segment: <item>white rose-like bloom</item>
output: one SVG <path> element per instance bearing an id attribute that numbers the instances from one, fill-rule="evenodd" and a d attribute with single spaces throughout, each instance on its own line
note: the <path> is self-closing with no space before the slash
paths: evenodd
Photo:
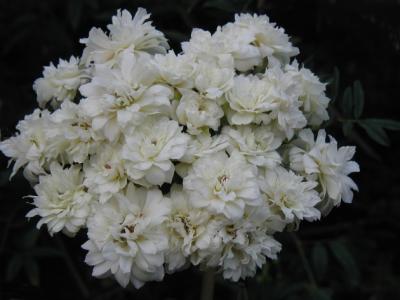
<path id="1" fill-rule="evenodd" d="M 54 123 L 54 127 L 48 129 L 48 134 L 51 140 L 50 147 L 61 150 L 67 161 L 71 163 L 75 162 L 82 163 L 86 160 L 88 156 L 95 153 L 98 149 L 102 141 L 101 139 L 92 128 L 91 123 L 91 119 L 84 114 L 82 112 L 81 106 L 71 102 L 65 102 L 61 104 L 61 108 L 57 110 L 51 115 L 51 119 Z"/>
<path id="2" fill-rule="evenodd" d="M 221 263 L 223 272 L 223 278 L 235 281 L 248 277 L 252 277 L 256 274 L 257 268 L 261 268 L 266 263 L 266 257 L 273 259 L 277 259 L 277 254 L 281 249 L 281 244 L 271 236 L 260 230 L 254 230 L 249 232 L 245 230 L 238 229 L 228 227 L 224 237 L 224 246 Z"/>
<path id="3" fill-rule="evenodd" d="M 0 150 L 8 157 L 10 157 L 10 162 L 15 160 L 11 177 L 15 175 L 18 170 L 22 167 L 24 167 L 24 174 L 27 179 L 31 181 L 35 181 L 37 175 L 41 174 L 45 174 L 45 169 L 51 160 L 56 158 L 56 154 L 48 152 L 49 140 L 47 129 L 52 127 L 49 111 L 37 109 L 31 114 L 25 116 L 24 120 L 21 120 L 16 127 L 19 132 L 19 134 L 1 142 L 0 145 Z"/>
<path id="4" fill-rule="evenodd" d="M 235 127 L 225 126 L 222 131 L 222 134 L 228 137 L 230 142 L 230 146 L 227 151 L 231 152 L 238 150 L 243 155 L 245 156 L 250 163 L 259 166 L 264 166 L 272 168 L 281 163 L 281 158 L 279 154 L 276 150 L 281 146 L 283 139 L 281 134 L 272 130 L 272 128 L 266 125 L 244 125 Z"/>
<path id="5" fill-rule="evenodd" d="M 194 136 L 190 136 L 190 141 L 189 139 L 187 150 L 184 156 L 179 161 L 190 164 L 194 162 L 197 159 L 204 156 L 218 152 L 227 148 L 229 145 L 227 137 L 222 135 L 217 135 L 211 136 L 210 133 L 204 133 Z"/>
<path id="6" fill-rule="evenodd" d="M 320 218 L 320 211 L 315 207 L 321 200 L 318 193 L 314 188 L 319 184 L 314 181 L 305 181 L 303 177 L 295 174 L 291 171 L 288 171 L 281 167 L 278 167 L 273 170 L 266 170 L 259 178 L 259 184 L 262 191 L 264 199 L 269 205 L 272 212 L 280 216 L 285 222 L 290 223 L 300 220 L 314 221 Z"/>
<path id="7" fill-rule="evenodd" d="M 284 132 L 287 138 L 291 139 L 296 131 L 303 128 L 307 125 L 307 121 L 304 115 L 300 109 L 302 103 L 299 100 L 298 87 L 292 79 L 291 75 L 284 72 L 278 67 L 266 69 L 263 79 L 271 87 L 270 100 L 274 105 L 274 107 L 269 116 L 273 122 L 273 125 L 283 132 Z"/>
<path id="8" fill-rule="evenodd" d="M 119 193 L 111 200 L 97 208 L 93 216 L 89 218 L 87 225 L 89 240 L 81 246 L 88 251 L 85 262 L 93 267 L 93 276 L 101 276 L 114 275 L 117 281 L 124 287 L 131 281 L 137 289 L 146 282 L 153 280 L 162 281 L 164 274 L 164 253 L 168 248 L 168 238 L 163 225 L 170 211 L 170 200 L 162 196 L 161 190 L 153 189 L 136 188 L 131 183 L 124 194 Z"/>
<path id="9" fill-rule="evenodd" d="M 189 137 L 184 133 L 182 133 L 182 129 L 176 121 L 165 118 L 152 118 L 148 117 L 140 126 L 136 127 L 134 131 L 125 137 L 126 141 L 122 150 L 121 156 L 125 161 L 125 165 L 127 173 L 132 180 L 137 183 L 145 186 L 152 185 L 160 185 L 164 183 L 171 183 L 175 168 L 171 160 L 176 160 L 181 158 L 184 154 L 186 150 Z"/>
<path id="10" fill-rule="evenodd" d="M 96 130 L 101 131 L 109 141 L 114 142 L 119 138 L 121 133 L 127 128 L 141 123 L 146 116 L 156 114 L 169 114 L 171 105 L 170 100 L 172 93 L 171 89 L 164 85 L 155 83 L 157 75 L 149 59 L 145 58 L 137 59 L 131 53 L 126 53 L 121 57 L 121 62 L 118 67 L 113 69 L 102 65 L 96 66 L 94 76 L 91 82 L 85 85 L 81 86 L 80 91 L 87 99 L 82 100 L 81 104 L 84 112 L 92 118 L 92 127 Z"/>
<path id="11" fill-rule="evenodd" d="M 43 77 L 36 79 L 33 85 L 33 88 L 37 94 L 37 99 L 39 106 L 43 108 L 50 101 L 54 107 L 65 101 L 71 101 L 75 98 L 78 88 L 84 81 L 86 77 L 82 69 L 79 68 L 79 59 L 72 56 L 69 61 L 60 59 L 58 65 L 56 66 L 52 63 L 48 66 L 44 67 Z"/>
<path id="12" fill-rule="evenodd" d="M 286 72 L 290 74 L 295 82 L 296 81 L 299 88 L 299 99 L 302 104 L 302 109 L 307 119 L 309 124 L 313 126 L 319 126 L 324 121 L 328 120 L 329 116 L 327 110 L 328 105 L 330 100 L 325 94 L 326 84 L 320 82 L 319 78 L 315 75 L 308 69 L 303 67 L 299 69 L 298 63 L 295 61 L 290 65 L 286 65 L 285 68 Z"/>
<path id="13" fill-rule="evenodd" d="M 182 91 L 182 96 L 177 105 L 176 114 L 179 123 L 185 125 L 189 134 L 195 135 L 204 132 L 208 132 L 209 127 L 210 128 L 217 132 L 220 125 L 220 119 L 225 115 L 222 109 L 216 101 L 208 99 L 191 90 L 184 89 Z"/>
<path id="14" fill-rule="evenodd" d="M 272 101 L 271 95 L 273 87 L 265 81 L 254 75 L 239 75 L 234 78 L 233 88 L 227 92 L 226 98 L 231 110 L 227 112 L 228 121 L 234 125 L 244 125 L 252 123 L 262 123 L 260 122 L 268 123 L 269 121 L 268 112 L 271 111 L 278 105 Z"/>
<path id="15" fill-rule="evenodd" d="M 193 246 L 195 243 L 198 236 L 204 231 L 210 217 L 209 213 L 205 210 L 197 209 L 190 204 L 187 194 L 182 191 L 182 185 L 172 185 L 170 195 L 171 203 L 171 212 L 166 223 L 168 229 L 169 239 L 169 248 L 166 254 L 166 268 L 169 273 L 174 272 L 182 268 L 187 264 L 188 258 L 193 253 Z"/>
<path id="16" fill-rule="evenodd" d="M 193 56 L 189 55 L 182 54 L 176 55 L 171 49 L 166 55 L 156 54 L 154 57 L 153 63 L 157 69 L 162 81 L 166 82 L 168 84 L 177 88 L 192 88 L 194 84 L 193 76 L 196 71 L 196 63 Z"/>
<path id="17" fill-rule="evenodd" d="M 222 214 L 227 218 L 233 220 L 238 220 L 243 216 L 244 210 L 246 205 L 255 206 L 261 203 L 260 192 L 257 182 L 256 168 L 252 165 L 247 163 L 245 158 L 238 152 L 233 152 L 230 157 L 224 152 L 219 152 L 214 154 L 202 157 L 195 161 L 187 176 L 183 180 L 184 190 L 188 192 L 190 201 L 193 206 L 206 209 L 215 214 Z"/>
<path id="18" fill-rule="evenodd" d="M 219 267 L 223 272 L 224 278 L 236 281 L 255 275 L 257 268 L 262 266 L 265 262 L 267 257 L 273 259 L 277 259 L 277 254 L 281 249 L 281 245 L 272 236 L 268 235 L 265 231 L 254 226 L 245 218 L 233 224 L 222 220 L 214 220 L 209 223 L 206 229 L 198 238 L 196 244 L 196 251 L 192 257 L 192 263 L 196 265 L 199 263 L 208 267 Z"/>
<path id="19" fill-rule="evenodd" d="M 227 137 L 222 135 L 217 135 L 211 136 L 209 132 L 205 133 L 202 133 L 195 136 L 190 136 L 190 139 L 188 143 L 187 150 L 184 155 L 180 160 L 180 163 L 176 165 L 176 171 L 182 178 L 188 175 L 188 171 L 191 167 L 192 163 L 197 159 L 204 156 L 219 152 L 227 148 L 229 144 Z"/>
<path id="20" fill-rule="evenodd" d="M 71 236 L 75 235 L 82 227 L 86 226 L 86 222 L 87 218 L 91 212 L 91 204 L 92 198 L 91 194 L 87 193 L 83 184 L 83 175 L 79 166 L 73 166 L 64 170 L 57 162 L 50 165 L 50 175 L 39 176 L 39 182 L 34 188 L 37 195 L 32 197 L 35 208 L 30 211 L 26 216 L 29 218 L 36 216 L 42 217 L 37 224 L 37 229 L 46 224 L 50 235 L 62 231 Z"/>
<path id="21" fill-rule="evenodd" d="M 321 186 L 321 195 L 323 199 L 327 195 L 325 206 L 321 208 L 323 213 L 327 213 L 333 206 L 338 206 L 342 201 L 348 203 L 352 203 L 353 194 L 352 190 L 358 191 L 358 187 L 348 175 L 354 172 L 359 172 L 359 166 L 355 161 L 351 161 L 355 153 L 355 147 L 345 146 L 347 147 L 338 147 L 336 140 L 330 136 L 329 142 L 326 142 L 326 134 L 325 130 L 320 130 L 315 140 L 312 132 L 309 128 L 299 132 L 299 138 L 289 152 L 290 166 L 293 170 L 301 172 L 306 176 L 309 176 L 319 182 Z"/>
<path id="22" fill-rule="evenodd" d="M 235 22 L 224 26 L 228 28 L 233 27 L 238 27 L 241 29 L 240 34 L 245 34 L 244 31 L 248 31 L 247 34 L 251 34 L 253 37 L 251 44 L 257 46 L 262 57 L 267 57 L 270 66 L 287 64 L 290 60 L 290 58 L 298 54 L 299 52 L 298 48 L 294 47 L 289 40 L 289 38 L 282 28 L 276 27 L 274 23 L 270 23 L 269 18 L 265 15 L 260 16 L 247 14 L 235 15 Z"/>
<path id="23" fill-rule="evenodd" d="M 231 23 L 229 23 L 220 28 L 217 29 L 213 36 L 214 39 L 219 41 L 219 43 L 223 43 L 223 47 L 228 54 L 229 52 L 232 56 L 234 61 L 234 65 L 236 69 L 242 72 L 248 71 L 254 67 L 262 64 L 263 58 L 257 46 L 253 44 L 254 39 L 254 35 L 248 30 L 235 26 Z"/>
<path id="24" fill-rule="evenodd" d="M 201 94 L 210 99 L 215 99 L 219 98 L 232 87 L 233 83 L 234 71 L 230 66 L 223 66 L 208 62 L 200 62 L 196 70 L 194 85 L 195 87 Z"/>
<path id="25" fill-rule="evenodd" d="M 112 17 L 112 24 L 108 24 L 109 35 L 99 28 L 91 28 L 88 38 L 82 39 L 79 41 L 86 46 L 82 55 L 82 63 L 87 65 L 92 61 L 97 64 L 101 64 L 106 63 L 111 65 L 115 64 L 118 60 L 120 53 L 126 51 L 142 56 L 146 54 L 165 53 L 169 47 L 166 39 L 163 33 L 155 29 L 148 20 L 150 16 L 145 9 L 139 8 L 133 18 L 129 11 L 125 10 L 118 10 L 117 15 Z"/>
<path id="26" fill-rule="evenodd" d="M 181 46 L 184 53 L 196 57 L 198 61 L 200 61 L 225 67 L 233 67 L 233 63 L 234 63 L 232 55 L 229 52 L 229 46 L 228 48 L 224 41 L 218 34 L 212 34 L 208 31 L 196 28 L 192 30 L 190 42 L 183 42 Z"/>
<path id="27" fill-rule="evenodd" d="M 128 183 L 128 178 L 125 169 L 124 163 L 121 157 L 121 145 L 106 145 L 93 156 L 90 159 L 84 166 L 84 172 L 85 176 L 84 183 L 88 188 L 90 193 L 97 195 L 100 203 L 104 203 L 110 199 L 115 193 L 119 193 Z"/>

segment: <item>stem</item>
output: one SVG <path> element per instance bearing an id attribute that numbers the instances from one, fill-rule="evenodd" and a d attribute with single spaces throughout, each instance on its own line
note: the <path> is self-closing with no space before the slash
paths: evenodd
<path id="1" fill-rule="evenodd" d="M 202 285 L 201 296 L 201 300 L 213 300 L 214 290 L 215 281 L 214 274 L 214 270 L 212 269 L 206 269 L 203 274 Z"/>
<path id="2" fill-rule="evenodd" d="M 83 297 L 83 298 L 87 299 L 89 296 L 89 291 L 75 266 L 73 261 L 70 256 L 65 246 L 63 241 L 60 236 L 56 235 L 55 240 L 58 246 L 62 252 L 63 254 L 64 260 L 74 279 Z"/>
<path id="3" fill-rule="evenodd" d="M 310 283 L 313 288 L 317 288 L 316 280 L 315 279 L 310 265 L 305 255 L 304 251 L 303 246 L 300 240 L 295 233 L 290 233 L 291 237 L 292 237 L 297 249 L 303 264 L 303 266 L 307 275 L 308 279 Z"/>

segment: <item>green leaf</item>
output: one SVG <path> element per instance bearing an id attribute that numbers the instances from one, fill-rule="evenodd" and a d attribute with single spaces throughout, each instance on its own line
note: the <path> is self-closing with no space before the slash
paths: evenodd
<path id="1" fill-rule="evenodd" d="M 354 107 L 353 114 L 356 119 L 360 118 L 360 117 L 362 114 L 364 107 L 364 92 L 360 80 L 359 82 L 358 80 L 354 82 L 353 87 L 353 95 Z"/>
<path id="2" fill-rule="evenodd" d="M 311 290 L 311 299 L 314 300 L 329 300 L 333 297 L 331 297 L 332 293 L 329 289 L 317 288 L 319 289 L 315 289 Z"/>
<path id="3" fill-rule="evenodd" d="M 343 133 L 346 137 L 349 137 L 353 128 L 354 123 L 350 121 L 344 121 L 342 125 L 342 129 Z"/>
<path id="4" fill-rule="evenodd" d="M 34 227 L 31 227 L 22 237 L 19 241 L 18 243 L 21 248 L 31 250 L 36 243 L 38 239 L 40 232 L 39 230 Z"/>
<path id="5" fill-rule="evenodd" d="M 348 250 L 347 248 L 342 242 L 338 241 L 334 241 L 329 243 L 329 246 L 331 250 L 333 255 L 336 259 L 341 265 L 346 272 L 352 284 L 356 284 L 359 280 L 359 271 L 356 263 L 352 255 Z"/>
<path id="6" fill-rule="evenodd" d="M 367 120 L 361 120 L 363 121 L 358 121 L 357 124 L 363 128 L 366 132 L 370 138 L 379 144 L 384 146 L 388 146 L 390 145 L 390 141 L 385 131 L 381 125 L 371 122 Z"/>
<path id="7" fill-rule="evenodd" d="M 352 89 L 351 87 L 347 87 L 344 91 L 342 101 L 341 106 L 343 113 L 347 116 L 351 116 L 352 114 L 353 104 Z"/>
<path id="8" fill-rule="evenodd" d="M 312 263 L 315 273 L 319 279 L 323 278 L 326 272 L 328 262 L 328 258 L 327 251 L 325 247 L 322 243 L 318 243 L 313 247 L 312 252 Z"/>
<path id="9" fill-rule="evenodd" d="M 389 119 L 384 119 L 371 118 L 367 119 L 364 119 L 364 121 L 374 125 L 382 127 L 388 130 L 393 130 L 395 131 L 400 130 L 400 122 L 398 121 L 393 120 Z"/>
<path id="10" fill-rule="evenodd" d="M 39 286 L 40 281 L 39 274 L 39 267 L 38 263 L 34 260 L 30 258 L 26 258 L 24 261 L 24 266 L 25 272 L 28 278 L 31 285 L 35 286 Z"/>
<path id="11" fill-rule="evenodd" d="M 21 255 L 17 254 L 13 256 L 12 257 L 7 266 L 6 276 L 6 280 L 8 281 L 12 281 L 17 276 L 21 269 L 23 265 L 23 260 Z"/>

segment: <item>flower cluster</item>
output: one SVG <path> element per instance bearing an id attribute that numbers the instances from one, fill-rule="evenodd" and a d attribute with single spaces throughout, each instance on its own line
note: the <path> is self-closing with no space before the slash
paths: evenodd
<path id="1" fill-rule="evenodd" d="M 14 162 L 12 176 L 21 168 L 29 181 L 34 185 L 33 208 L 26 217 L 40 216 L 38 227 L 45 225 L 51 235 L 60 232 L 73 236 L 80 230 L 87 232 L 87 240 L 82 247 L 87 250 L 86 263 L 93 267 L 93 276 L 113 276 L 124 287 L 130 282 L 138 288 L 148 281 L 162 280 L 165 273 L 173 273 L 192 264 L 215 268 L 221 271 L 224 277 L 235 281 L 250 276 L 269 259 L 275 259 L 282 246 L 273 235 L 288 228 L 296 228 L 300 222 L 317 220 L 343 201 L 349 203 L 357 186 L 349 177 L 350 173 L 359 171 L 358 163 L 351 161 L 355 147 L 339 147 L 333 137 L 326 138 L 325 130 L 317 130 L 328 118 L 325 85 L 309 70 L 299 65 L 293 58 L 300 51 L 292 45 L 283 29 L 270 22 L 267 16 L 244 14 L 236 15 L 234 21 L 218 28 L 214 33 L 195 28 L 189 41 L 182 43 L 182 53 L 170 51 L 164 34 L 153 27 L 145 10 L 140 8 L 133 17 L 127 10 L 119 11 L 105 31 L 94 27 L 81 43 L 85 45 L 82 56 L 60 61 L 57 66 L 50 64 L 33 84 L 40 107 L 17 124 L 18 133 L 0 143 L 0 150 Z"/>

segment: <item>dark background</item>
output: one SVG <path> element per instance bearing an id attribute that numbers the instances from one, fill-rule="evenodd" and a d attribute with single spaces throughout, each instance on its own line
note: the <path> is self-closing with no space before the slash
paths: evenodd
<path id="1" fill-rule="evenodd" d="M 330 96 L 339 100 L 331 107 L 332 121 L 327 130 L 335 135 L 341 144 L 356 144 L 358 148 L 356 159 L 361 167 L 361 173 L 353 176 L 360 189 L 351 205 L 343 205 L 320 222 L 302 225 L 297 233 L 287 233 L 276 236 L 284 245 L 278 261 L 271 262 L 254 278 L 235 284 L 216 277 L 215 299 L 400 299 L 399 221 L 400 213 L 400 133 L 388 132 L 391 144 L 385 147 L 375 142 L 388 144 L 386 136 L 379 130 L 369 129 L 369 135 L 353 119 L 342 99 L 345 88 L 360 79 L 365 92 L 365 108 L 360 120 L 379 118 L 399 119 L 400 65 L 400 1 L 367 0 L 359 1 L 250 0 L 136 1 L 68 0 L 62 1 L 0 0 L 0 126 L 2 139 L 13 135 L 17 121 L 36 107 L 32 83 L 42 73 L 42 67 L 51 61 L 57 63 L 58 59 L 80 54 L 83 48 L 78 42 L 79 38 L 86 37 L 91 26 L 104 28 L 118 8 L 126 8 L 134 12 L 139 5 L 150 10 L 154 24 L 167 35 L 174 49 L 179 49 L 180 41 L 187 39 L 193 26 L 211 30 L 233 19 L 234 12 L 250 12 L 267 13 L 270 19 L 286 29 L 302 53 L 297 57 L 327 82 L 333 82 L 329 87 Z M 29 222 L 23 217 L 30 208 L 23 196 L 34 193 L 20 173 L 9 183 L 6 157 L 0 157 L 0 298 L 11 299 L 199 299 L 202 274 L 194 268 L 166 277 L 162 283 L 149 283 L 137 292 L 134 288 L 121 289 L 112 279 L 99 280 L 90 276 L 91 268 L 83 263 L 85 252 L 79 247 L 85 239 L 84 233 L 73 240 L 63 236 L 50 237 L 45 230 L 38 231 L 34 228 L 36 220 Z"/>

